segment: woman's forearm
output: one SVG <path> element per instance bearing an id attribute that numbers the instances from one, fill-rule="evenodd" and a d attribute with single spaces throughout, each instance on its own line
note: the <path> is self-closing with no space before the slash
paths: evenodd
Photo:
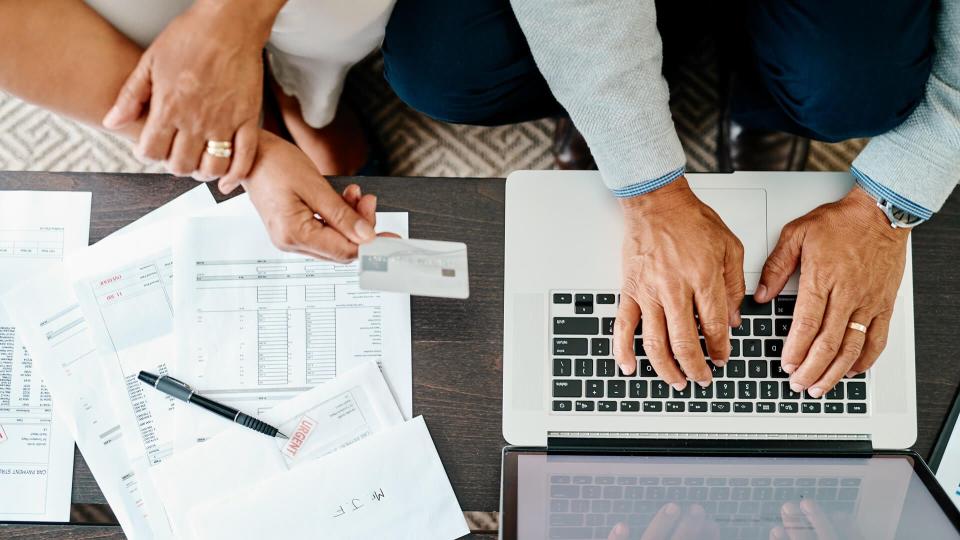
<path id="1" fill-rule="evenodd" d="M 0 73 L 0 88 L 25 100 L 99 128 L 101 120 L 115 100 L 125 80 L 137 64 L 142 50 L 81 0 L 35 0 L 27 2 L 16 0 L 0 0 Z M 142 121 L 137 121 L 118 131 L 134 140 L 142 129 Z"/>

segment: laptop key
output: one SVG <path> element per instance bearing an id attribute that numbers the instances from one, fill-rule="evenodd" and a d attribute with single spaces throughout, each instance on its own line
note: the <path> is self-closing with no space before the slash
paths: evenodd
<path id="1" fill-rule="evenodd" d="M 572 295 L 569 293 L 553 293 L 553 303 L 558 304 L 568 304 L 572 303 Z"/>
<path id="2" fill-rule="evenodd" d="M 691 386 L 700 386 L 693 383 L 690 383 L 685 386 L 683 390 L 672 389 L 672 397 L 676 399 L 683 399 L 691 397 Z"/>
<path id="3" fill-rule="evenodd" d="M 616 374 L 616 366 L 614 360 L 611 358 L 602 358 L 597 360 L 597 377 L 614 377 Z"/>
<path id="4" fill-rule="evenodd" d="M 793 315 L 796 302 L 796 296 L 780 296 L 775 299 L 774 304 L 774 314 L 778 316 L 791 316 Z"/>
<path id="5" fill-rule="evenodd" d="M 615 294 L 598 294 L 596 297 L 596 304 L 614 304 L 615 300 Z"/>
<path id="6" fill-rule="evenodd" d="M 685 408 L 685 403 L 680 401 L 670 401 L 666 403 L 666 412 L 684 412 Z"/>
<path id="7" fill-rule="evenodd" d="M 636 356 L 647 356 L 645 350 L 643 346 L 643 338 L 634 338 L 634 351 Z M 639 324 L 636 332 L 640 334 L 641 330 Z"/>
<path id="8" fill-rule="evenodd" d="M 747 402 L 735 402 L 734 405 L 734 412 L 739 413 L 749 413 L 753 412 L 753 403 Z"/>
<path id="9" fill-rule="evenodd" d="M 702 388 L 699 384 L 694 384 L 694 397 L 698 399 L 708 399 L 713 397 L 713 386 L 712 384 Z"/>
<path id="10" fill-rule="evenodd" d="M 594 356 L 609 356 L 610 352 L 610 338 L 591 338 L 591 354 Z"/>
<path id="11" fill-rule="evenodd" d="M 574 300 L 576 304 L 592 304 L 594 300 L 593 294 L 587 293 L 576 293 Z"/>
<path id="12" fill-rule="evenodd" d="M 633 380 L 628 383 L 629 391 L 629 398 L 647 398 L 647 381 L 643 380 Z"/>
<path id="13" fill-rule="evenodd" d="M 587 339 L 585 338 L 554 338 L 554 355 L 573 356 L 582 356 L 588 354 Z"/>
<path id="14" fill-rule="evenodd" d="M 656 401 L 645 401 L 643 404 L 643 412 L 661 412 L 663 407 L 663 403 Z"/>
<path id="15" fill-rule="evenodd" d="M 584 401 L 578 400 L 575 404 L 575 410 L 581 412 L 595 411 L 595 406 L 593 401 Z"/>
<path id="16" fill-rule="evenodd" d="M 847 385 L 847 398 L 851 400 L 866 400 L 866 383 L 862 382 L 855 382 L 851 381 L 846 383 Z"/>
<path id="17" fill-rule="evenodd" d="M 756 381 L 738 381 L 738 399 L 747 399 L 751 400 L 756 399 L 757 395 L 757 386 Z"/>
<path id="18" fill-rule="evenodd" d="M 800 392 L 794 392 L 790 387 L 789 381 L 782 381 L 781 384 L 782 399 L 788 399 L 795 400 L 800 398 Z"/>
<path id="19" fill-rule="evenodd" d="M 797 413 L 799 409 L 798 403 L 794 402 L 780 402 L 779 405 L 779 413 Z"/>
<path id="20" fill-rule="evenodd" d="M 866 414 L 866 403 L 847 403 L 847 412 L 853 414 Z"/>
<path id="21" fill-rule="evenodd" d="M 639 371 L 639 375 L 642 377 L 656 377 L 656 373 L 651 363 L 648 359 L 645 358 L 640 360 Z"/>
<path id="22" fill-rule="evenodd" d="M 789 378 L 789 374 L 782 370 L 781 360 L 770 360 L 770 377 L 777 379 L 784 379 Z"/>
<path id="23" fill-rule="evenodd" d="M 832 388 L 824 397 L 828 400 L 839 400 L 844 399 L 844 383 L 841 381 Z"/>
<path id="24" fill-rule="evenodd" d="M 750 319 L 742 318 L 739 326 L 732 328 L 732 335 L 740 337 L 750 335 Z"/>
<path id="25" fill-rule="evenodd" d="M 803 402 L 801 407 L 802 413 L 821 413 L 821 404 L 814 402 Z"/>
<path id="26" fill-rule="evenodd" d="M 604 397 L 604 384 L 602 380 L 588 380 L 586 383 L 586 397 L 595 398 L 600 398 Z"/>
<path id="27" fill-rule="evenodd" d="M 581 358 L 575 360 L 575 375 L 579 377 L 593 377 L 593 358 Z"/>
<path id="28" fill-rule="evenodd" d="M 593 304 L 575 304 L 575 314 L 593 314 Z"/>
<path id="29" fill-rule="evenodd" d="M 776 410 L 776 404 L 772 402 L 758 402 L 756 407 L 758 413 L 774 413 Z"/>
<path id="30" fill-rule="evenodd" d="M 731 345 L 731 349 L 730 356 L 732 358 L 741 357 L 740 348 L 740 340 L 736 339 L 731 339 L 730 341 Z"/>
<path id="31" fill-rule="evenodd" d="M 827 402 L 829 403 L 824 403 L 824 413 L 843 413 L 843 403 L 833 403 Z"/>
<path id="32" fill-rule="evenodd" d="M 741 306 L 741 313 L 744 315 L 770 315 L 772 312 L 772 304 L 770 303 L 760 304 L 755 302 L 752 295 L 745 296 Z"/>
<path id="33" fill-rule="evenodd" d="M 767 376 L 768 364 L 766 360 L 750 360 L 748 363 L 748 373 L 749 377 L 754 378 L 766 378 Z"/>
<path id="34" fill-rule="evenodd" d="M 780 358 L 782 354 L 783 345 L 783 341 L 778 339 L 768 339 L 764 341 L 764 355 L 769 358 Z"/>
<path id="35" fill-rule="evenodd" d="M 716 413 L 725 413 L 730 412 L 731 408 L 730 407 L 730 402 L 715 401 L 711 403 L 711 412 Z"/>
<path id="36" fill-rule="evenodd" d="M 792 319 L 776 319 L 774 325 L 774 332 L 776 336 L 781 337 L 786 337 L 789 333 L 790 328 L 792 324 Z"/>
<path id="37" fill-rule="evenodd" d="M 772 319 L 766 318 L 755 318 L 753 321 L 753 336 L 759 336 L 764 337 L 772 335 Z"/>
<path id="38" fill-rule="evenodd" d="M 732 378 L 742 378 L 746 376 L 746 362 L 743 360 L 729 360 L 725 367 L 726 367 L 727 377 Z"/>
<path id="39" fill-rule="evenodd" d="M 549 530 L 549 540 L 570 540 L 588 538 L 594 538 L 594 531 L 593 527 L 551 527 Z"/>
<path id="40" fill-rule="evenodd" d="M 711 374 L 714 379 L 721 378 L 724 376 L 725 367 L 715 365 L 711 363 L 707 365 L 709 365 L 711 369 Z"/>
<path id="41" fill-rule="evenodd" d="M 722 380 L 714 383 L 716 390 L 716 394 L 718 398 L 723 399 L 731 399 L 735 397 L 735 390 L 734 381 Z"/>
<path id="42" fill-rule="evenodd" d="M 760 384 L 760 397 L 763 399 L 778 399 L 779 395 L 778 389 L 778 383 L 774 381 L 762 381 Z"/>
<path id="43" fill-rule="evenodd" d="M 688 403 L 688 411 L 694 413 L 707 412 L 708 408 L 707 407 L 707 402 L 703 401 L 692 401 Z"/>
<path id="44" fill-rule="evenodd" d="M 553 411 L 564 412 L 571 410 L 571 402 L 566 400 L 561 401 L 556 399 L 553 403 Z"/>
<path id="45" fill-rule="evenodd" d="M 608 318 L 606 317 L 601 319 L 601 333 L 604 335 L 613 335 L 614 329 L 615 318 Z"/>
<path id="46" fill-rule="evenodd" d="M 567 380 L 559 379 L 553 381 L 553 397 L 582 397 L 583 386 L 581 380 Z"/>
<path id="47" fill-rule="evenodd" d="M 598 334 L 600 325 L 599 319 L 594 317 L 555 317 L 553 320 L 553 335 L 594 335 Z"/>
<path id="48" fill-rule="evenodd" d="M 554 358 L 553 371 L 553 376 L 559 376 L 566 377 L 570 376 L 572 372 L 571 365 L 571 358 Z"/>
<path id="49" fill-rule="evenodd" d="M 744 339 L 742 344 L 743 346 L 743 357 L 761 357 L 762 353 L 761 340 L 757 339 Z"/>
<path id="50" fill-rule="evenodd" d="M 669 397 L 669 393 L 670 387 L 667 383 L 663 381 L 658 379 L 658 380 L 651 381 L 651 398 L 659 398 L 661 399 Z"/>
<path id="51" fill-rule="evenodd" d="M 620 411 L 625 412 L 638 412 L 640 409 L 639 405 L 639 401 L 620 401 Z"/>
<path id="52" fill-rule="evenodd" d="M 620 379 L 618 380 L 609 380 L 607 383 L 607 392 L 608 397 L 613 398 L 622 398 L 626 396 L 626 381 Z"/>
<path id="53" fill-rule="evenodd" d="M 598 412 L 615 412 L 617 409 L 617 402 L 613 401 L 598 401 Z"/>

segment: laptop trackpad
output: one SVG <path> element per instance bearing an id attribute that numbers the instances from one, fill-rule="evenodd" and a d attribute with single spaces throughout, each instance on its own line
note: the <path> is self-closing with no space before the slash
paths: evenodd
<path id="1" fill-rule="evenodd" d="M 744 272 L 748 287 L 758 279 L 767 255 L 772 246 L 768 246 L 767 208 L 766 190 L 758 188 L 701 188 L 694 190 L 700 199 L 718 213 L 728 227 L 740 240 L 744 247 Z"/>

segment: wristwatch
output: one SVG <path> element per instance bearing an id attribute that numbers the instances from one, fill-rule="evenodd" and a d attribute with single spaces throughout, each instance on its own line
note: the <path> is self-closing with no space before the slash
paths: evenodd
<path id="1" fill-rule="evenodd" d="M 927 220 L 899 207 L 883 197 L 877 198 L 877 206 L 882 210 L 889 220 L 892 228 L 912 228 L 926 221 Z"/>

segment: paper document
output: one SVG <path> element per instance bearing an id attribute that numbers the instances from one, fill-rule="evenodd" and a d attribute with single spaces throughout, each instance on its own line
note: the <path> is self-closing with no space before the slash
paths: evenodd
<path id="1" fill-rule="evenodd" d="M 239 489 L 227 496 L 200 504 L 191 510 L 188 522 L 196 538 L 211 539 L 312 538 L 321 537 L 332 540 L 382 538 L 420 540 L 451 540 L 469 533 L 458 503 L 422 417 L 417 418 L 366 438 L 343 450 L 304 464 L 260 483 Z"/>
<path id="2" fill-rule="evenodd" d="M 135 464 L 129 459 L 117 411 L 103 390 L 110 386 L 101 367 L 102 359 L 96 350 L 88 324 L 80 309 L 75 292 L 62 265 L 58 264 L 48 271 L 23 282 L 2 299 L 13 317 L 27 347 L 33 354 L 37 370 L 42 372 L 54 398 L 53 404 L 57 417 L 66 424 L 125 533 L 132 538 L 163 537 L 169 530 L 146 472 L 145 463 Z M 216 203 L 206 186 L 199 186 L 114 234 L 119 235 L 164 218 L 215 208 Z M 154 535 L 151 521 L 160 533 Z"/>
<path id="3" fill-rule="evenodd" d="M 245 486 L 252 485 L 310 461 L 320 458 L 380 431 L 402 423 L 403 419 L 376 364 L 370 361 L 327 383 L 310 390 L 263 413 L 260 419 L 276 427 L 291 439 L 271 438 L 238 425 L 232 425 L 207 441 L 175 454 L 150 471 L 174 530 L 179 538 L 191 538 L 190 530 L 185 528 L 191 510 L 202 503 L 226 496 Z"/>
<path id="4" fill-rule="evenodd" d="M 280 251 L 273 246 L 259 218 L 251 217 L 196 217 L 188 220 L 175 241 L 174 291 L 178 366 L 171 374 L 191 385 L 198 392 L 253 416 L 260 416 L 272 407 L 371 359 L 378 361 L 405 418 L 412 414 L 412 387 L 409 295 L 359 290 L 356 264 L 341 265 Z M 187 407 L 177 407 L 177 450 L 207 439 L 231 423 L 221 418 Z M 377 229 L 407 235 L 407 213 L 380 213 Z"/>
<path id="5" fill-rule="evenodd" d="M 74 444 L 69 431 L 61 420 L 53 415 L 50 391 L 42 379 L 9 314 L 0 306 L 0 520 L 37 521 L 69 521 L 73 468 Z M 77 192 L 0 192 L 0 294 L 62 259 L 67 252 L 85 247 L 88 241 L 92 194 Z"/>

